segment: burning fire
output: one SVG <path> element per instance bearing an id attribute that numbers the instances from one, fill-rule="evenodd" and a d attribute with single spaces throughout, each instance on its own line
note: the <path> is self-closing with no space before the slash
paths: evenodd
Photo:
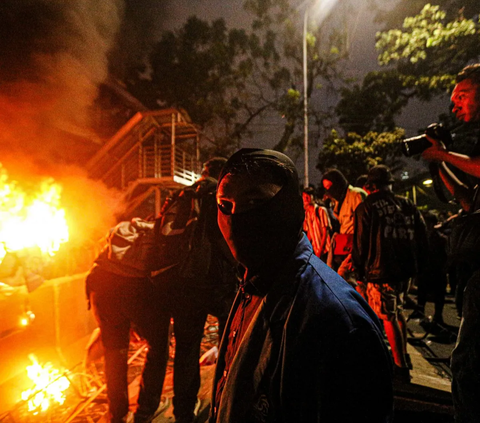
<path id="1" fill-rule="evenodd" d="M 47 363 L 43 366 L 39 364 L 35 356 L 31 354 L 29 357 L 33 364 L 27 367 L 27 373 L 29 377 L 34 383 L 34 387 L 23 392 L 21 396 L 22 400 L 28 401 L 28 410 L 35 414 L 46 411 L 53 402 L 62 405 L 65 400 L 65 391 L 70 386 L 70 382 L 66 376 L 62 376 L 58 370 L 53 368 L 51 363 Z"/>
<path id="2" fill-rule="evenodd" d="M 4 167 L 0 164 L 0 262 L 8 251 L 17 251 L 27 248 L 37 247 L 45 254 L 52 256 L 59 248 L 61 244 L 68 241 L 69 235 L 68 228 L 65 217 L 65 210 L 60 207 L 61 187 L 51 179 L 43 181 L 36 193 L 28 193 L 21 189 L 15 182 L 9 181 L 8 174 Z"/>

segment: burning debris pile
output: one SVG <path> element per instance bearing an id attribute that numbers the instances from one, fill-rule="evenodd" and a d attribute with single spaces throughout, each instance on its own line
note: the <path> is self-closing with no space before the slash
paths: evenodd
<path id="1" fill-rule="evenodd" d="M 6 423 L 42 423 L 46 421 L 57 423 L 73 422 L 78 423 L 99 421 L 106 412 L 107 406 L 102 375 L 94 375 L 76 368 L 69 370 L 62 370 L 55 367 L 50 363 L 41 364 L 32 353 L 29 357 L 32 363 L 26 370 L 28 376 L 32 383 L 31 387 L 22 392 L 21 399 L 13 409 L 0 415 L 0 421 Z"/>
<path id="2" fill-rule="evenodd" d="M 19 186 L 16 182 L 10 180 L 7 171 L 0 163 L 0 274 L 1 282 L 13 286 L 27 285 L 29 292 L 40 285 L 43 281 L 42 273 L 44 268 L 59 249 L 61 245 L 69 241 L 69 231 L 64 210 L 61 206 L 61 187 L 50 178 L 46 179 L 38 185 L 28 191 Z"/>
<path id="3" fill-rule="evenodd" d="M 46 412 L 52 404 L 56 404 L 63 405 L 65 401 L 65 392 L 70 386 L 70 380 L 58 370 L 54 368 L 51 363 L 47 363 L 43 366 L 39 364 L 35 356 L 32 353 L 29 357 L 33 364 L 27 367 L 27 374 L 34 384 L 33 388 L 27 390 L 22 393 L 22 400 L 27 402 L 28 406 L 28 411 L 35 415 Z"/>
<path id="4" fill-rule="evenodd" d="M 14 182 L 9 181 L 8 172 L 0 165 L 0 261 L 4 258 L 7 252 L 16 252 L 26 249 L 37 249 L 45 256 L 53 256 L 58 250 L 61 244 L 67 242 L 69 238 L 69 233 L 64 210 L 60 205 L 61 193 L 61 187 L 51 179 L 46 180 L 40 184 L 37 191 L 28 194 Z"/>
<path id="5" fill-rule="evenodd" d="M 93 423 L 101 420 L 108 410 L 106 395 L 106 388 L 103 367 L 103 356 L 98 355 L 89 359 L 85 363 L 81 363 L 68 370 L 57 368 L 49 362 L 41 364 L 33 354 L 29 356 L 32 363 L 25 369 L 32 384 L 30 388 L 22 392 L 20 400 L 14 408 L 0 415 L 0 423 L 42 423 L 46 421 L 54 423 Z M 145 361 L 147 345 L 144 340 L 134 336 L 134 341 L 130 344 L 129 355 L 129 383 L 138 385 L 139 378 Z M 133 390 L 138 389 L 134 385 Z"/>

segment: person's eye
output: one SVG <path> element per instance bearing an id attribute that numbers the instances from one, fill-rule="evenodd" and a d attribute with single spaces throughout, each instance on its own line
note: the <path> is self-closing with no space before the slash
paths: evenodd
<path id="1" fill-rule="evenodd" d="M 223 214 L 227 215 L 231 215 L 233 210 L 233 203 L 229 201 L 223 200 L 219 200 L 217 203 L 219 209 Z"/>

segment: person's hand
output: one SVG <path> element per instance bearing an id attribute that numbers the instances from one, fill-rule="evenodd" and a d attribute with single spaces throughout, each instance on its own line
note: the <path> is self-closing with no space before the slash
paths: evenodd
<path id="1" fill-rule="evenodd" d="M 432 146 L 426 149 L 422 154 L 422 158 L 429 161 L 443 161 L 446 153 L 447 153 L 447 149 L 446 149 L 444 144 L 440 141 L 427 135 L 425 135 L 427 139 L 431 142 Z"/>

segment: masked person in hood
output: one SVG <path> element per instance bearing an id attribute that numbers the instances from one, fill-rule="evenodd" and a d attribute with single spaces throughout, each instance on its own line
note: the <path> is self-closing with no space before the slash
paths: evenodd
<path id="1" fill-rule="evenodd" d="M 213 388 L 211 423 L 290 422 L 389 422 L 392 412 L 391 362 L 378 319 L 359 294 L 315 255 L 308 239 L 302 232 L 304 213 L 296 168 L 287 156 L 271 150 L 242 149 L 230 157 L 221 174 L 217 191 L 218 223 L 232 253 L 244 268 L 244 277 L 230 314 L 220 348 Z"/>

